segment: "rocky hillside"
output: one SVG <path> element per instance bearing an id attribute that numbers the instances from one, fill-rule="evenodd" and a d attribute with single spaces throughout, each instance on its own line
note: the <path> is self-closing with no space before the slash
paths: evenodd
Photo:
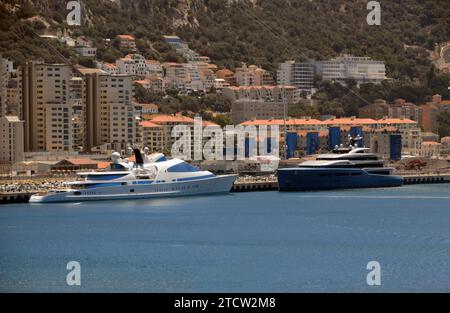
<path id="1" fill-rule="evenodd" d="M 177 34 L 196 50 L 211 57 L 220 66 L 233 68 L 243 62 L 259 64 L 272 71 L 276 69 L 277 63 L 286 59 L 328 58 L 344 52 L 359 55 L 368 55 L 387 62 L 389 76 L 404 80 L 426 80 L 430 69 L 429 50 L 433 50 L 436 44 L 450 40 L 450 9 L 447 0 L 418 0 L 382 1 L 382 25 L 369 27 L 366 22 L 367 11 L 366 6 L 368 1 L 364 0 L 152 0 L 82 0 L 83 14 L 83 25 L 79 27 L 67 27 L 64 22 L 67 11 L 65 7 L 67 0 L 3 0 L 0 5 L 0 53 L 20 62 L 27 58 L 52 58 L 39 39 L 34 37 L 31 30 L 40 33 L 54 33 L 58 30 L 64 29 L 74 35 L 84 35 L 95 41 L 101 59 L 111 61 L 126 52 L 104 44 L 103 38 L 111 38 L 120 33 L 132 33 L 138 38 L 138 47 L 146 57 L 172 61 L 181 59 L 163 41 L 162 34 Z M 65 47 L 54 43 L 64 56 L 73 57 L 72 52 Z"/>

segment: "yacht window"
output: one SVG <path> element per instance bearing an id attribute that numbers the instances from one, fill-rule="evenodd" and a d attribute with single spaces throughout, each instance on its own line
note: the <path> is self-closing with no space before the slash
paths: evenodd
<path id="1" fill-rule="evenodd" d="M 195 167 L 188 163 L 184 162 L 182 163 L 180 163 L 169 168 L 168 168 L 167 172 L 175 173 L 176 172 L 196 172 L 200 171 Z"/>
<path id="2" fill-rule="evenodd" d="M 127 175 L 126 173 L 124 174 L 115 174 L 107 175 L 109 174 L 101 175 L 88 175 L 87 178 L 89 180 L 95 181 L 108 180 L 112 180 L 120 178 Z"/>
<path id="3" fill-rule="evenodd" d="M 167 158 L 164 156 L 162 157 L 155 161 L 157 162 L 155 163 L 167 161 Z"/>

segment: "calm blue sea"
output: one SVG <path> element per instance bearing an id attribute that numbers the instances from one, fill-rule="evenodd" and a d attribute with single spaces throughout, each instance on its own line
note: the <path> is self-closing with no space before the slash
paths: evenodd
<path id="1" fill-rule="evenodd" d="M 267 192 L 233 194 L 220 196 L 42 205 L 12 205 L 0 206 L 0 291 L 39 292 L 55 291 L 62 292 L 335 292 L 351 292 L 450 291 L 450 185 L 417 185 L 391 189 L 289 193 Z M 66 283 L 68 261 L 78 261 L 81 265 L 81 286 L 69 287 Z M 366 281 L 368 261 L 378 261 L 381 266 L 381 286 L 368 286 Z"/>

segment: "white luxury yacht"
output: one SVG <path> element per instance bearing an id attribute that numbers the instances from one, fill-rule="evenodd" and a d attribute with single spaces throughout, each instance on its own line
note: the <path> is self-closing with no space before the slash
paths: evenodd
<path id="1" fill-rule="evenodd" d="M 181 159 L 168 159 L 161 153 L 150 155 L 142 155 L 139 149 L 133 149 L 137 162 L 130 162 L 122 159 L 120 154 L 115 151 L 112 155 L 112 163 L 107 171 L 97 171 L 78 173 L 85 181 L 67 182 L 68 188 L 64 190 L 56 190 L 33 195 L 30 199 L 30 203 L 67 202 L 124 199 L 138 199 L 158 197 L 167 197 L 224 193 L 229 193 L 238 175 L 215 175 L 208 171 L 202 171 Z"/>

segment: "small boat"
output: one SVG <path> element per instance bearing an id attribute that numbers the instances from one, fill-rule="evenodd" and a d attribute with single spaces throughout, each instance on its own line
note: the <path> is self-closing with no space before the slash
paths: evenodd
<path id="1" fill-rule="evenodd" d="M 124 199 L 141 199 L 161 197 L 170 197 L 229 193 L 238 175 L 216 175 L 208 171 L 202 171 L 196 167 L 180 159 L 168 159 L 161 153 L 146 156 L 141 154 L 140 149 L 133 149 L 137 162 L 129 162 L 121 158 L 120 154 L 116 152 L 112 154 L 112 162 L 107 171 L 77 173 L 84 179 L 80 181 L 76 181 L 67 183 L 68 188 L 63 190 L 57 190 L 31 195 L 30 203 L 70 202 Z"/>
<path id="2" fill-rule="evenodd" d="M 384 166 L 384 162 L 379 155 L 370 152 L 370 148 L 359 148 L 356 143 L 362 138 L 351 138 L 351 144 L 347 147 L 336 147 L 331 153 L 318 155 L 316 160 L 302 162 L 296 167 L 279 169 L 277 172 L 279 187 L 279 191 L 302 191 L 342 189 L 361 188 L 395 187 L 402 186 L 404 181 L 402 176 L 393 175 L 394 169 Z"/>

